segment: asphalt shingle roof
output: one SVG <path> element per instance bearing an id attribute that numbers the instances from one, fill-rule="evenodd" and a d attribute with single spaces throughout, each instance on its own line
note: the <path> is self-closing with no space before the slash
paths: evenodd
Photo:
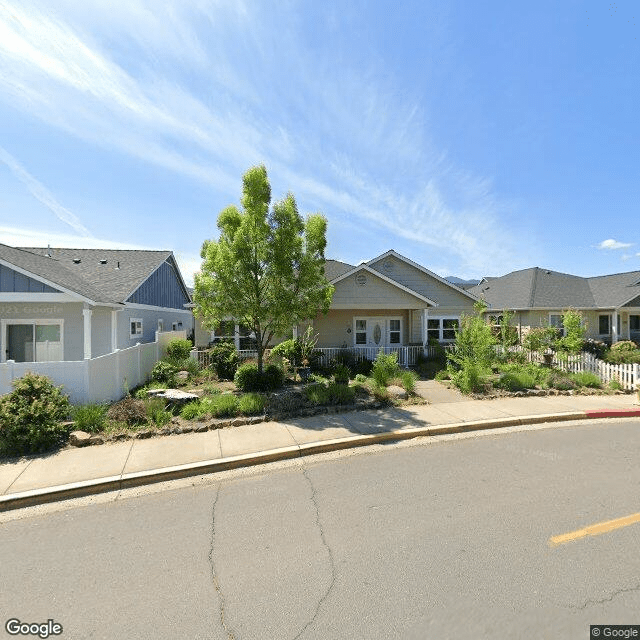
<path id="1" fill-rule="evenodd" d="M 613 308 L 621 306 L 640 293 L 640 271 L 586 278 L 535 267 L 519 271 L 515 271 L 498 278 L 492 278 L 469 290 L 485 300 L 491 308 L 504 309 L 551 308 L 558 309 L 571 307 L 578 308 Z"/>
<path id="2" fill-rule="evenodd" d="M 331 281 L 352 270 L 356 267 L 354 266 L 340 261 L 334 260 L 326 260 L 325 265 L 325 275 L 327 280 Z"/>
<path id="3" fill-rule="evenodd" d="M 0 258 L 36 276 L 44 278 L 53 284 L 81 295 L 93 301 L 103 303 L 122 303 L 166 260 L 173 254 L 169 251 L 123 250 L 53 248 L 38 248 L 30 247 L 16 248 L 0 244 Z"/>

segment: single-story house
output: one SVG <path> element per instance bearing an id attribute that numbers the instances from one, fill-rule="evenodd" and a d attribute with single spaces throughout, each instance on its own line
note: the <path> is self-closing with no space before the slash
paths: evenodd
<path id="1" fill-rule="evenodd" d="M 335 289 L 330 309 L 326 315 L 319 314 L 311 323 L 318 336 L 317 348 L 345 348 L 368 349 L 374 354 L 380 347 L 422 346 L 433 340 L 443 343 L 454 341 L 460 318 L 463 313 L 472 313 L 477 296 L 449 282 L 420 265 L 392 250 L 356 266 L 335 260 L 326 260 L 325 275 Z M 200 322 L 196 322 L 196 345 L 205 346 L 219 339 L 234 339 L 238 348 L 250 348 L 251 336 L 247 329 L 230 320 L 213 331 L 203 329 Z M 293 335 L 299 334 L 305 327 L 292 327 Z"/>
<path id="2" fill-rule="evenodd" d="M 155 341 L 156 331 L 184 330 L 190 332 L 193 326 L 192 312 L 185 307 L 191 300 L 172 251 L 160 251 L 50 248 L 16 248 L 0 243 L 0 361 L 29 362 L 74 361 L 94 358 L 142 343 Z"/>
<path id="3" fill-rule="evenodd" d="M 640 340 L 640 271 L 636 271 L 595 277 L 581 277 L 536 267 L 512 272 L 500 277 L 484 279 L 468 291 L 488 303 L 487 313 L 499 324 L 501 313 L 505 310 L 516 312 L 512 323 L 517 328 L 521 338 L 532 328 L 549 325 L 562 329 L 562 312 L 570 308 L 581 312 L 586 323 L 587 337 L 611 343 L 625 339 Z"/>

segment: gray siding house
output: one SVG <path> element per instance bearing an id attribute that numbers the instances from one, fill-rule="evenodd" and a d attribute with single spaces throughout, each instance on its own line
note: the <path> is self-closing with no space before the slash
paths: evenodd
<path id="1" fill-rule="evenodd" d="M 587 337 L 611 343 L 626 339 L 640 341 L 640 271 L 635 271 L 587 278 L 536 267 L 517 271 L 495 278 L 485 278 L 475 287 L 471 288 L 470 292 L 484 300 L 489 306 L 487 314 L 499 321 L 501 312 L 508 309 L 515 312 L 514 324 L 518 328 L 521 339 L 532 328 L 549 325 L 562 329 L 562 312 L 570 308 L 580 311 L 586 324 Z"/>
<path id="2" fill-rule="evenodd" d="M 31 362 L 76 361 L 94 358 L 141 343 L 155 341 L 156 331 L 184 330 L 190 332 L 192 328 L 192 313 L 184 306 L 190 302 L 190 297 L 172 252 L 162 251 L 47 248 L 16 248 L 0 243 L 0 361 Z"/>

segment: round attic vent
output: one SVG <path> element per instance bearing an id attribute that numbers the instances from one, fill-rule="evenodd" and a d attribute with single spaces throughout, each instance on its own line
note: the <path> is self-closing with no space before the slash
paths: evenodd
<path id="1" fill-rule="evenodd" d="M 356 276 L 355 281 L 358 286 L 365 286 L 367 282 L 367 278 L 365 274 L 361 273 Z"/>

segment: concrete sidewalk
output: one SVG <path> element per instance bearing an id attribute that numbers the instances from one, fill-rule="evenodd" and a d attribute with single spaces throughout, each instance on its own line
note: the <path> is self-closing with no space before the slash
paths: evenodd
<path id="1" fill-rule="evenodd" d="M 491 428 L 599 417 L 640 416 L 636 395 L 616 396 L 560 396 L 458 401 L 319 416 L 220 429 L 203 432 L 133 440 L 83 448 L 65 449 L 49 455 L 28 458 L 0 465 L 0 511 L 94 493 L 113 490 L 244 466 L 381 442 Z"/>

